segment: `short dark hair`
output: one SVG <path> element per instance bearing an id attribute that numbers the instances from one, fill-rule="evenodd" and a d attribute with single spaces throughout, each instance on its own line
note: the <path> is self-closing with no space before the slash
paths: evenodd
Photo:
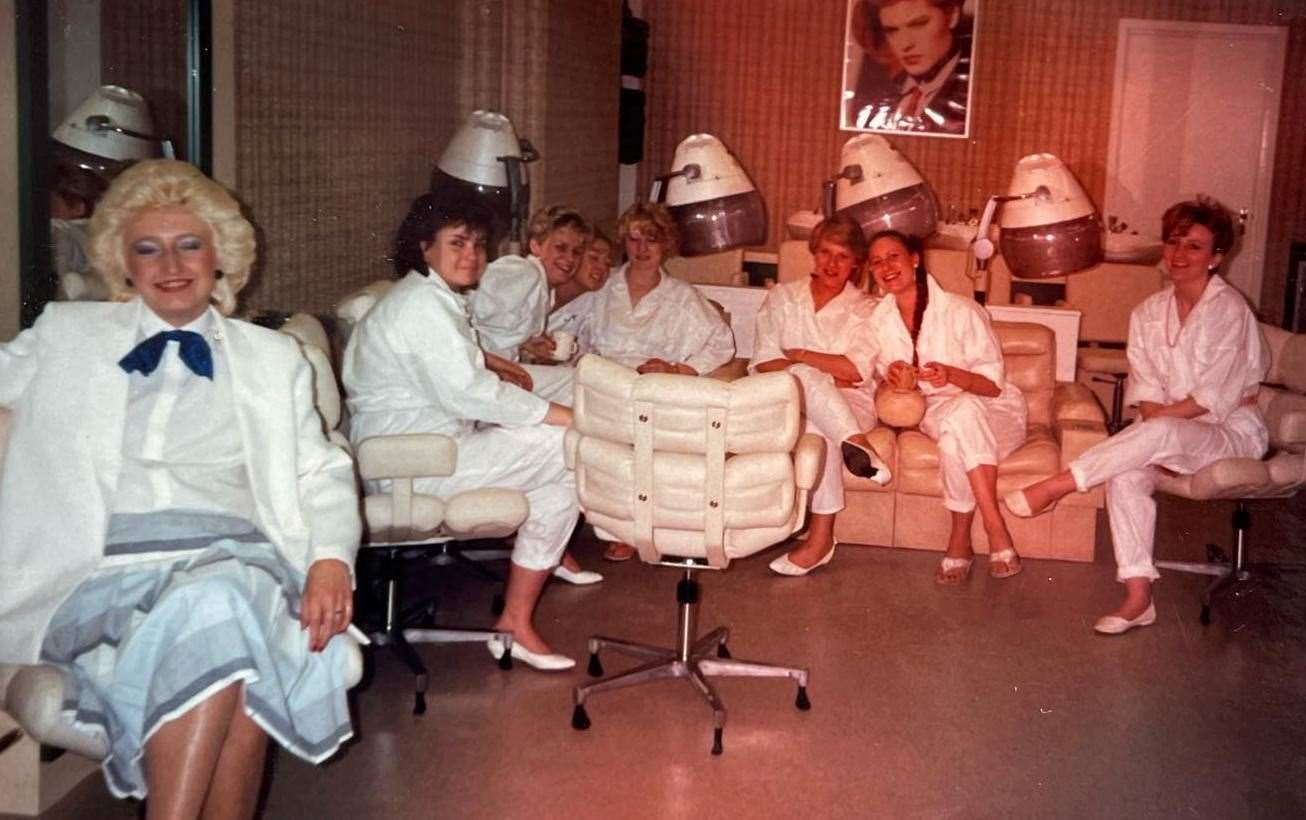
<path id="1" fill-rule="evenodd" d="M 893 5 L 902 0 L 864 0 L 867 13 L 866 20 L 868 25 L 871 43 L 876 50 L 885 46 L 886 36 L 879 19 L 879 11 L 885 7 Z M 961 12 L 963 8 L 963 0 L 927 0 L 929 4 L 941 10 L 946 14 L 956 11 Z M 958 33 L 954 31 L 954 38 Z"/>
<path id="2" fill-rule="evenodd" d="M 830 241 L 842 246 L 851 252 L 859 264 L 865 261 L 869 247 L 865 234 L 857 220 L 846 214 L 836 213 L 817 224 L 809 237 L 808 248 L 814 254 L 820 242 Z"/>
<path id="3" fill-rule="evenodd" d="M 496 221 L 493 212 L 484 204 L 462 196 L 447 197 L 426 193 L 415 199 L 396 233 L 390 257 L 396 274 L 401 277 L 414 270 L 425 275 L 428 267 L 423 254 L 422 243 L 431 243 L 440 230 L 447 227 L 464 227 L 485 237 L 489 247 L 494 245 Z"/>
<path id="4" fill-rule="evenodd" d="M 1200 225 L 1208 229 L 1213 235 L 1213 252 L 1220 254 L 1226 254 L 1231 250 L 1235 239 L 1234 219 L 1229 209 L 1213 198 L 1199 194 L 1195 199 L 1176 203 L 1166 210 L 1162 217 L 1162 240 L 1168 240 L 1175 236 L 1182 236 L 1194 225 Z"/>

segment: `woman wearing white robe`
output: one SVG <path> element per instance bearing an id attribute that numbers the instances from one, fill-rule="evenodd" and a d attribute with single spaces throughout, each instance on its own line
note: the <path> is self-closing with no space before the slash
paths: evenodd
<path id="1" fill-rule="evenodd" d="M 619 234 L 629 261 L 610 277 L 596 294 L 592 312 L 583 332 L 591 352 L 641 372 L 672 372 L 703 376 L 731 360 L 736 352 L 732 332 L 715 308 L 690 284 L 670 276 L 661 267 L 663 261 L 676 253 L 677 240 L 673 221 L 662 206 L 639 202 L 624 213 L 619 223 Z"/>
<path id="2" fill-rule="evenodd" d="M 1005 504 L 1018 515 L 1036 515 L 1073 490 L 1084 491 L 1105 482 L 1107 507 L 1117 565 L 1117 579 L 1126 586 L 1126 599 L 1117 610 L 1096 622 L 1096 631 L 1114 635 L 1156 621 L 1150 585 L 1159 577 L 1152 558 L 1157 505 L 1152 497 L 1158 468 L 1189 475 L 1214 461 L 1232 457 L 1261 458 L 1267 450 L 1268 432 L 1254 398 L 1270 364 L 1258 325 L 1244 298 L 1215 273 L 1234 240 L 1233 221 L 1227 210 L 1213 201 L 1201 199 L 1172 206 L 1163 217 L 1164 262 L 1170 277 L 1169 286 L 1145 300 L 1131 314 L 1127 353 L 1131 369 L 1125 401 L 1139 407 L 1140 421 L 1086 451 L 1063 473 L 1007 495 Z"/>
<path id="3" fill-rule="evenodd" d="M 835 514 L 843 508 L 844 441 L 868 448 L 864 433 L 876 425 L 873 386 L 875 347 L 869 319 L 876 302 L 857 285 L 866 256 L 866 240 L 858 223 L 850 218 L 836 216 L 816 226 L 808 243 L 815 261 L 812 275 L 771 288 L 757 316 L 753 356 L 749 366 L 750 372 L 788 371 L 797 379 L 803 391 L 807 429 L 825 438 L 827 450 L 822 474 L 811 495 L 807 538 L 798 548 L 772 562 L 771 569 L 781 575 L 800 576 L 831 561 L 834 551 L 833 527 Z M 867 448 L 872 468 L 871 479 L 884 485 L 892 478 L 887 466 Z"/>
<path id="4" fill-rule="evenodd" d="M 545 332 L 549 315 L 554 307 L 556 288 L 572 280 L 577 273 L 593 229 L 579 212 L 565 206 L 552 206 L 536 211 L 528 225 L 530 254 L 526 256 L 508 255 L 499 258 L 489 265 L 469 299 L 472 323 L 491 370 L 512 373 L 516 364 L 529 375 L 530 384 L 525 386 L 545 399 L 571 406 L 575 370 L 563 364 L 553 364 L 553 341 Z"/>
<path id="5" fill-rule="evenodd" d="M 350 439 L 357 444 L 376 434 L 441 433 L 458 441 L 458 466 L 451 476 L 418 480 L 417 491 L 445 496 L 480 487 L 511 487 L 524 491 L 531 510 L 515 539 L 504 609 L 495 628 L 513 633 L 512 655 L 541 670 L 569 669 L 575 662 L 555 652 L 533 627 L 533 612 L 549 574 L 558 564 L 579 515 L 574 476 L 565 466 L 562 446 L 571 411 L 500 379 L 488 369 L 471 325 L 463 292 L 475 285 L 485 268 L 487 237 L 493 217 L 477 205 L 437 202 L 430 194 L 417 198 L 398 233 L 394 255 L 396 270 L 406 273 L 357 325 L 345 350 L 342 371 L 351 416 Z M 490 651 L 501 656 L 504 647 L 492 639 Z"/>
<path id="6" fill-rule="evenodd" d="M 951 528 L 947 549 L 934 578 L 939 584 L 957 584 L 967 579 L 973 559 L 970 528 L 977 508 L 990 544 L 989 571 L 992 577 L 1006 578 L 1022 571 L 1010 534 L 1000 514 L 996 492 L 996 464 L 1024 443 L 1028 410 L 1019 388 L 1006 382 L 1002 351 L 985 309 L 970 298 L 945 291 L 923 267 L 920 241 L 886 230 L 871 239 L 870 266 L 885 295 L 872 315 L 878 354 L 876 369 L 881 379 L 895 369 L 918 367 L 918 384 L 926 400 L 926 410 L 919 429 L 937 442 L 945 508 L 951 513 Z"/>
<path id="7" fill-rule="evenodd" d="M 33 327 L 0 347 L 0 403 L 10 408 L 12 424 L 0 487 L 0 663 L 52 663 L 64 673 L 64 718 L 107 739 L 109 751 L 102 765 L 113 794 L 147 797 L 150 817 L 251 816 L 262 779 L 267 734 L 305 760 L 325 760 L 352 734 L 345 691 L 346 645 L 334 638 L 352 618 L 351 572 L 362 529 L 349 453 L 327 441 L 313 402 L 311 368 L 291 337 L 227 317 L 255 259 L 254 231 L 229 193 L 184 162 L 157 160 L 140 162 L 118 176 L 92 219 L 92 261 L 112 287 L 115 303 L 49 304 Z"/>

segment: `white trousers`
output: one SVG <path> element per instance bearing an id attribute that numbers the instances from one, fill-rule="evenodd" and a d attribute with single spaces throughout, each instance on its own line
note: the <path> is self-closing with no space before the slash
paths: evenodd
<path id="1" fill-rule="evenodd" d="M 533 382 L 532 393 L 547 400 L 571 408 L 574 400 L 574 382 L 575 370 L 573 366 L 562 364 L 552 365 L 520 364 L 530 375 Z"/>
<path id="2" fill-rule="evenodd" d="M 1160 576 L 1153 563 L 1156 505 L 1153 496 L 1159 467 L 1189 475 L 1217 460 L 1233 457 L 1261 458 L 1267 448 L 1263 424 L 1213 424 L 1198 420 L 1163 417 L 1136 422 L 1118 434 L 1090 448 L 1068 467 L 1081 493 L 1106 481 L 1106 502 L 1119 582 L 1136 576 L 1155 580 Z M 1256 413 L 1255 408 L 1238 408 L 1230 420 L 1241 414 Z"/>
<path id="3" fill-rule="evenodd" d="M 809 509 L 812 514 L 835 514 L 844 508 L 842 442 L 851 436 L 868 431 L 875 426 L 876 418 L 873 393 L 867 388 L 840 388 L 830 374 L 805 364 L 794 364 L 787 370 L 798 380 L 803 392 L 806 432 L 817 433 L 825 439 L 826 451 L 822 473 L 811 495 Z"/>
<path id="4" fill-rule="evenodd" d="M 529 516 L 518 530 L 511 558 L 513 563 L 530 570 L 549 570 L 558 564 L 577 522 L 579 511 L 574 472 L 565 467 L 563 448 L 564 427 L 541 424 L 520 428 L 492 427 L 474 431 L 458 437 L 457 469 L 452 476 L 417 480 L 414 491 L 447 497 L 466 490 L 495 487 L 523 490 L 529 505 Z"/>
<path id="5" fill-rule="evenodd" d="M 967 473 L 982 465 L 996 465 L 1023 444 L 1026 436 L 1026 407 L 1022 396 L 1012 387 L 997 398 L 988 398 L 969 393 L 944 396 L 928 396 L 926 410 L 919 429 L 937 443 L 945 509 L 959 513 L 968 513 L 975 509 L 976 503 Z"/>

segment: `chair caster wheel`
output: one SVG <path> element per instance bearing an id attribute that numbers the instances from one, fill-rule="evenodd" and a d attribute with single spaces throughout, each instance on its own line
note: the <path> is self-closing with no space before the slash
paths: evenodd
<path id="1" fill-rule="evenodd" d="M 604 674 L 604 670 L 597 653 L 591 653 L 588 664 L 587 669 L 588 674 L 593 677 L 600 677 Z"/>
<path id="2" fill-rule="evenodd" d="M 733 657 L 725 643 L 718 644 L 716 653 L 718 658 L 725 659 L 730 659 Z"/>
<path id="3" fill-rule="evenodd" d="M 574 708 L 571 722 L 572 728 L 578 731 L 584 731 L 589 729 L 591 725 L 590 719 L 583 705 L 577 704 Z"/>
<path id="4" fill-rule="evenodd" d="M 513 669 L 513 663 L 510 651 L 506 651 L 497 659 L 497 664 L 500 669 L 507 671 Z"/>
<path id="5" fill-rule="evenodd" d="M 421 715 L 425 713 L 427 708 L 425 696 L 423 692 L 417 692 L 415 696 L 415 703 L 413 711 L 413 715 Z"/>
<path id="6" fill-rule="evenodd" d="M 723 734 L 723 728 L 716 728 L 714 731 L 714 739 L 713 746 L 710 753 L 715 756 L 720 756 L 723 752 L 722 738 Z"/>
<path id="7" fill-rule="evenodd" d="M 799 686 L 795 702 L 796 708 L 802 711 L 807 711 L 811 709 L 811 704 L 805 686 Z"/>
<path id="8" fill-rule="evenodd" d="M 502 593 L 498 593 L 493 597 L 491 609 L 494 615 L 501 615 L 505 607 L 505 600 Z"/>
<path id="9" fill-rule="evenodd" d="M 1202 625 L 1206 626 L 1211 623 L 1210 605 L 1203 605 L 1200 614 L 1200 621 Z"/>

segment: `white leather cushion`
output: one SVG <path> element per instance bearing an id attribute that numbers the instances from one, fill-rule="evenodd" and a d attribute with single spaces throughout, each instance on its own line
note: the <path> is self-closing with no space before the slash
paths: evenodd
<path id="1" fill-rule="evenodd" d="M 411 523 L 408 528 L 396 529 L 394 499 L 388 494 L 367 495 L 364 500 L 364 515 L 367 526 L 369 545 L 379 545 L 385 542 L 404 541 L 441 536 L 446 513 L 446 503 L 437 497 L 426 495 L 414 495 L 411 499 Z"/>
<path id="2" fill-rule="evenodd" d="M 338 303 L 335 309 L 335 315 L 340 319 L 352 325 L 357 324 L 388 291 L 393 285 L 392 280 L 378 280 L 348 295 Z"/>
<path id="3" fill-rule="evenodd" d="M 283 323 L 279 330 L 297 339 L 301 344 L 316 348 L 329 357 L 331 349 L 327 334 L 320 321 L 311 314 L 303 313 L 295 313 Z"/>
<path id="4" fill-rule="evenodd" d="M 529 515 L 529 505 L 525 496 L 518 490 L 502 488 L 484 488 L 460 493 L 447 500 L 445 512 L 445 525 L 448 532 L 459 538 L 490 538 L 505 537 L 516 531 Z"/>
<path id="5" fill-rule="evenodd" d="M 63 677 L 60 671 L 49 665 L 19 666 L 5 691 L 4 709 L 15 718 L 27 733 L 40 742 L 72 751 L 95 760 L 102 759 L 107 752 L 107 741 L 99 733 L 79 730 L 64 720 L 62 712 L 63 690 Z"/>
<path id="6" fill-rule="evenodd" d="M 457 445 L 454 439 L 438 434 L 419 433 L 386 435 L 369 438 L 360 443 L 356 453 L 360 476 L 365 480 L 400 478 L 425 478 L 449 476 L 457 469 Z"/>

